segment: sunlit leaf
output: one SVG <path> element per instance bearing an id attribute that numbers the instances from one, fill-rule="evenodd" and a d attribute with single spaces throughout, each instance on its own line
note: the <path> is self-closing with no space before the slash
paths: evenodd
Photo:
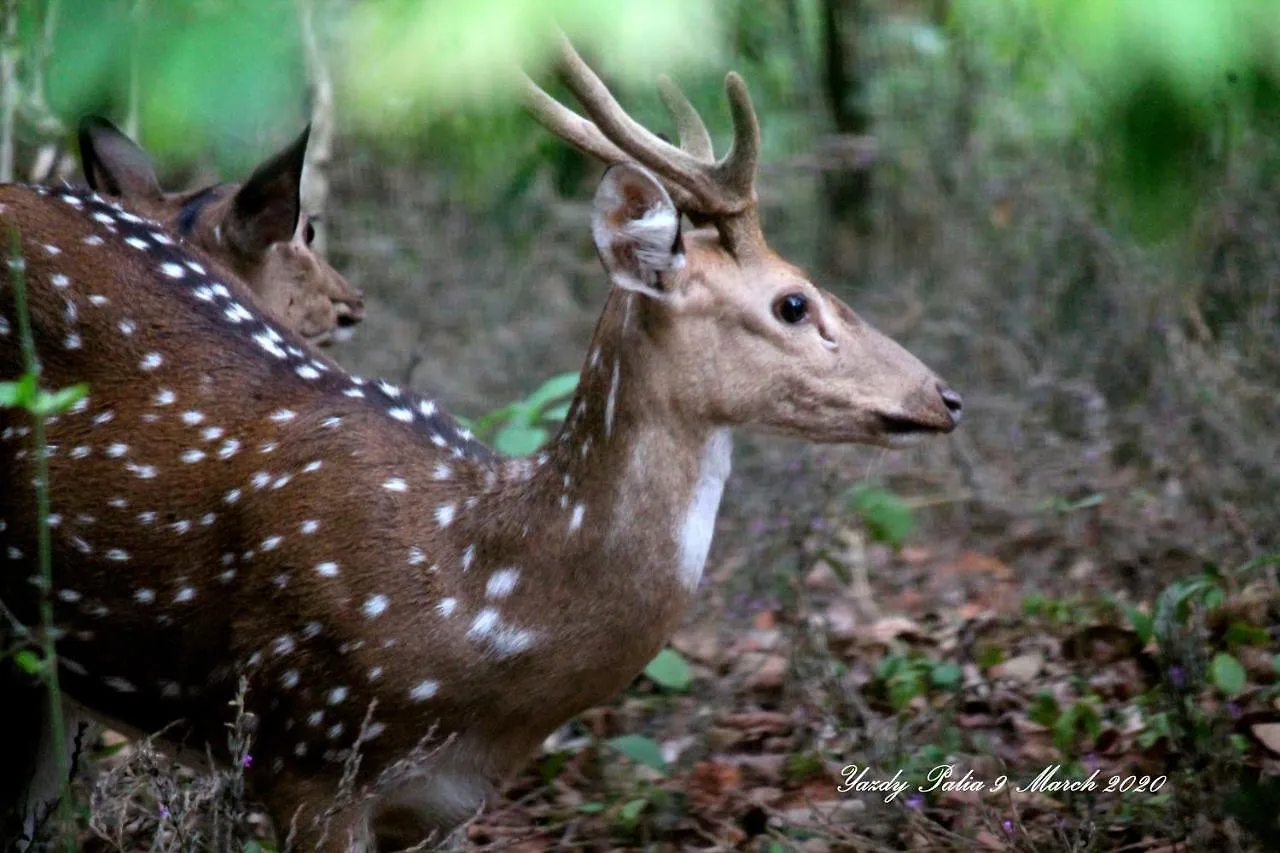
<path id="1" fill-rule="evenodd" d="M 616 737 L 607 741 L 606 745 L 637 763 L 647 766 L 661 773 L 666 773 L 667 766 L 658 744 L 653 740 L 645 736 L 631 734 Z"/>
<path id="2" fill-rule="evenodd" d="M 547 440 L 548 432 L 540 427 L 529 427 L 521 425 L 508 425 L 499 430 L 494 442 L 494 446 L 499 452 L 513 456 L 523 456 L 533 453 Z"/>
<path id="3" fill-rule="evenodd" d="M 1228 653 L 1220 652 L 1213 657 L 1210 666 L 1210 677 L 1215 687 L 1228 697 L 1234 697 L 1243 691 L 1247 682 L 1246 670 L 1235 657 Z"/>
<path id="4" fill-rule="evenodd" d="M 690 668 L 683 656 L 673 649 L 665 648 L 658 653 L 645 668 L 645 675 L 660 685 L 672 690 L 681 691 L 687 689 L 692 679 Z"/>

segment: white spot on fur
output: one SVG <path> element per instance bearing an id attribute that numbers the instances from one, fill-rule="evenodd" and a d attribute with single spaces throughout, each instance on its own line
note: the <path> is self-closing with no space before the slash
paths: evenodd
<path id="1" fill-rule="evenodd" d="M 436 695 L 439 690 L 439 683 L 433 680 L 424 680 L 414 687 L 409 694 L 410 699 L 415 702 L 423 702 L 427 701 Z"/>
<path id="2" fill-rule="evenodd" d="M 521 570 L 513 567 L 496 570 L 489 578 L 486 584 L 486 594 L 489 598 L 498 599 L 509 596 L 518 582 Z"/>

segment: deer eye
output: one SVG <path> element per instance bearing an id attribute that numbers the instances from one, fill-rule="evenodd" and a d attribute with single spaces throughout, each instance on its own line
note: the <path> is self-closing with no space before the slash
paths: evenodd
<path id="1" fill-rule="evenodd" d="M 793 293 L 784 296 L 777 301 L 774 306 L 774 312 L 779 319 L 788 324 L 798 324 L 804 321 L 808 315 L 809 301 L 803 294 Z"/>

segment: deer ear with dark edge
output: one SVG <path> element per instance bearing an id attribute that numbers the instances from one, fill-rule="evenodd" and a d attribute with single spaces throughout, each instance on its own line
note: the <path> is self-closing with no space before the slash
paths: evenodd
<path id="1" fill-rule="evenodd" d="M 161 198 L 163 194 L 151 160 L 145 151 L 107 119 L 90 115 L 82 118 L 78 126 L 78 140 L 84 176 L 88 184 L 94 191 L 125 199 L 152 200 Z"/>
<path id="2" fill-rule="evenodd" d="M 667 297 L 670 275 L 684 265 L 684 255 L 680 227 L 680 213 L 659 180 L 647 170 L 635 164 L 617 164 L 607 170 L 595 195 L 592 228 L 594 241 L 603 265 L 613 285 L 658 298 Z"/>
<path id="3" fill-rule="evenodd" d="M 300 188 L 310 129 L 309 123 L 296 140 L 257 168 L 237 192 L 223 225 L 225 237 L 237 251 L 250 256 L 262 254 L 273 244 L 291 240 L 297 228 L 301 211 Z"/>

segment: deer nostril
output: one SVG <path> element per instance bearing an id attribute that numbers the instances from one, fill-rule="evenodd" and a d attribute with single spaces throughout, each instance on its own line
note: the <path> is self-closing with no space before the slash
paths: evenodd
<path id="1" fill-rule="evenodd" d="M 948 387 L 940 386 L 939 391 L 944 403 L 952 414 L 954 419 L 958 420 L 962 410 L 963 405 L 961 395 Z"/>

